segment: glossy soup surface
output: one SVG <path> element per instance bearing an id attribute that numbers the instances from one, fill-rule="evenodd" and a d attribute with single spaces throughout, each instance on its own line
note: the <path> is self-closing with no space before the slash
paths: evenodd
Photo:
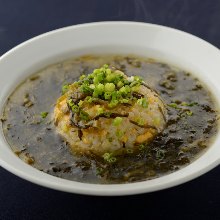
<path id="1" fill-rule="evenodd" d="M 161 63 L 151 59 L 147 59 L 130 56 L 117 56 L 86 56 L 65 61 L 48 67 L 33 75 L 16 88 L 7 101 L 2 118 L 4 134 L 13 151 L 24 161 L 34 167 L 44 172 L 58 177 L 81 182 L 109 184 L 112 183 L 121 183 L 141 181 L 158 177 L 175 171 L 188 164 L 198 157 L 209 146 L 217 131 L 217 113 L 212 96 L 207 88 L 195 77 L 190 73 L 175 68 L 167 64 Z M 118 157 L 116 163 L 108 163 L 101 158 L 93 156 L 89 157 L 73 155 L 70 150 L 67 143 L 57 133 L 53 121 L 53 110 L 57 99 L 61 94 L 61 89 L 64 84 L 71 83 L 77 80 L 81 74 L 89 74 L 95 69 L 107 63 L 123 71 L 128 75 L 140 75 L 154 89 L 159 93 L 166 104 L 168 109 L 168 120 L 166 129 L 154 139 L 152 143 L 140 149 L 138 153 L 134 154 L 133 153 Z M 42 118 L 41 112 L 49 112 L 46 117 Z"/>

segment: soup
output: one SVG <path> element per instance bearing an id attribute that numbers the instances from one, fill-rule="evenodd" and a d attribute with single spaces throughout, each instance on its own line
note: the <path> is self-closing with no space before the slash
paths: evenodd
<path id="1" fill-rule="evenodd" d="M 116 55 L 94 56 L 90 55 L 72 59 L 49 66 L 36 73 L 27 79 L 10 95 L 6 104 L 2 118 L 2 124 L 5 137 L 15 154 L 30 165 L 44 172 L 58 177 L 81 182 L 108 184 L 134 182 L 152 179 L 175 171 L 191 163 L 205 151 L 211 143 L 218 129 L 217 124 L 218 113 L 212 96 L 207 88 L 194 76 L 190 73 L 169 65 L 155 60 L 132 56 L 120 56 Z M 161 98 L 160 108 L 163 110 L 158 110 L 148 103 L 152 113 L 160 118 L 160 122 L 154 121 L 157 125 L 155 131 L 151 130 L 152 138 L 131 146 L 128 141 L 122 142 L 121 150 L 116 153 L 111 151 L 111 146 L 116 146 L 113 138 L 107 135 L 106 139 L 109 147 L 105 144 L 101 145 L 108 150 L 100 151 L 92 151 L 87 155 L 88 149 L 80 153 L 74 152 L 74 143 L 70 143 L 69 139 L 58 131 L 54 114 L 58 99 L 69 85 L 79 80 L 80 76 L 85 77 L 104 65 L 107 64 L 117 71 L 125 73 L 130 80 L 134 76 L 140 76 L 148 86 L 147 93 L 151 91 L 152 97 L 158 97 L 157 104 Z M 122 121 L 122 126 L 117 131 L 121 139 L 126 132 L 128 140 L 141 134 L 127 133 L 132 129 L 118 111 L 118 115 L 103 119 L 102 120 Z M 135 98 L 134 102 L 144 106 L 145 96 Z M 81 127 L 78 136 L 85 135 L 87 127 Z M 94 145 L 94 149 L 98 149 L 99 140 Z M 136 132 L 146 132 L 143 127 Z M 117 92 L 124 86 L 119 86 Z M 109 131 L 115 128 L 113 125 Z"/>

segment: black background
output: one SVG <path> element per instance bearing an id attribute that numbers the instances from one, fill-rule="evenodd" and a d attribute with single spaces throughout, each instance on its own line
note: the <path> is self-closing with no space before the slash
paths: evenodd
<path id="1" fill-rule="evenodd" d="M 201 219 L 220 219 L 220 166 L 210 172 L 192 181 L 176 187 L 158 192 L 134 196 L 118 197 L 100 197 L 84 196 L 60 192 L 38 186 L 21 179 L 0 168 L 0 219 L 95 219 Z M 191 33 L 206 40 L 220 48 L 220 0 L 71 0 L 34 0 L 0 0 L 0 56 L 4 53 L 21 42 L 48 31 L 70 25 L 89 22 L 99 21 L 118 20 L 141 21 L 169 26 Z"/>

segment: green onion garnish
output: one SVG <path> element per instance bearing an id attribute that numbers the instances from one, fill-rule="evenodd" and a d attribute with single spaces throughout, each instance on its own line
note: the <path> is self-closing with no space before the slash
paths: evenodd
<path id="1" fill-rule="evenodd" d="M 116 162 L 117 158 L 116 160 L 116 156 L 115 158 L 112 153 L 105 153 L 103 156 L 104 160 L 110 163 L 112 163 Z"/>
<path id="2" fill-rule="evenodd" d="M 48 114 L 48 112 L 41 112 L 41 116 L 42 118 L 46 118 Z"/>

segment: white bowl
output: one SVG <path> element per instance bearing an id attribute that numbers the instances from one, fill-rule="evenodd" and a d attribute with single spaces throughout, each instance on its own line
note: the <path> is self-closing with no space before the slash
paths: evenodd
<path id="1" fill-rule="evenodd" d="M 152 57 L 169 63 L 190 71 L 194 73 L 207 84 L 216 98 L 216 102 L 220 104 L 220 51 L 210 44 L 201 39 L 181 31 L 157 25 L 143 23 L 129 22 L 99 22 L 68 27 L 57 30 L 41 35 L 21 44 L 8 52 L 0 58 L 0 111 L 2 111 L 5 101 L 15 86 L 26 77 L 45 66 L 70 57 L 86 54 L 102 53 L 127 54 L 135 54 L 143 56 Z M 94 195 L 126 195 L 150 192 L 167 188 L 183 183 L 197 177 L 218 165 L 220 161 L 220 135 L 219 132 L 212 146 L 198 159 L 184 168 L 171 174 L 151 180 L 135 183 L 106 185 L 82 183 L 67 180 L 55 177 L 42 172 L 26 164 L 21 160 L 12 152 L 1 131 L 0 136 L 0 165 L 12 173 L 32 182 L 43 186 L 67 192 Z"/>

